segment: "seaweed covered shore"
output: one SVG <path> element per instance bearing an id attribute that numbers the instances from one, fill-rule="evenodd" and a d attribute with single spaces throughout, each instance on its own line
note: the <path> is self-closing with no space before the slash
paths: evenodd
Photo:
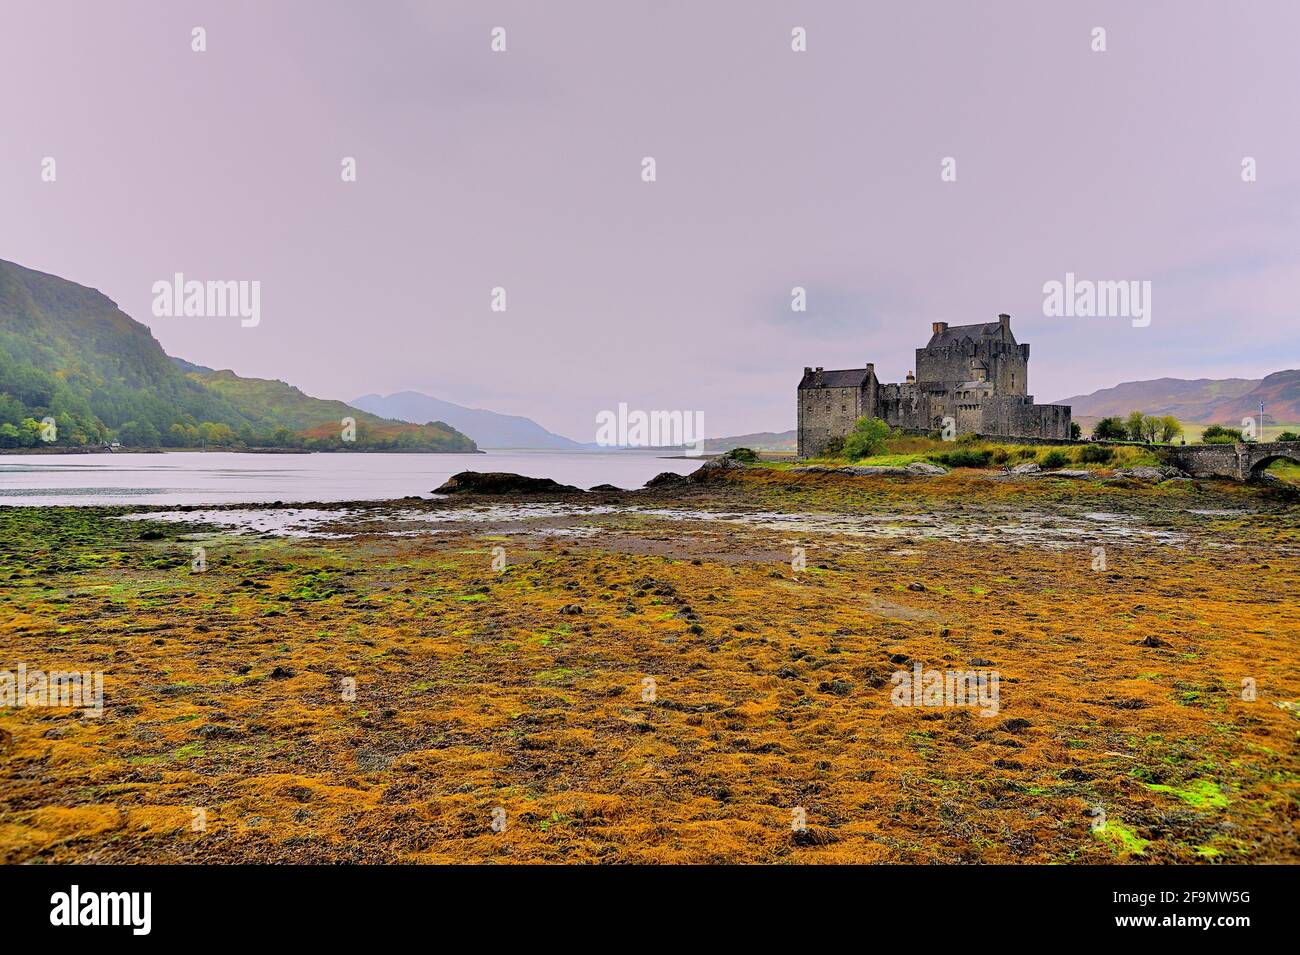
<path id="1" fill-rule="evenodd" d="M 706 480 L 664 483 L 648 490 L 440 496 L 379 503 L 214 508 L 0 508 L 0 670 L 103 672 L 103 713 L 53 706 L 0 706 L 0 861 L 11 862 L 1283 862 L 1300 860 L 1300 759 L 1296 700 L 1300 700 L 1300 510 L 1285 490 L 1218 483 L 1001 479 L 966 472 L 910 477 L 752 469 L 713 469 Z M 925 670 L 997 672 L 997 713 L 959 705 L 896 705 L 897 675 Z"/>

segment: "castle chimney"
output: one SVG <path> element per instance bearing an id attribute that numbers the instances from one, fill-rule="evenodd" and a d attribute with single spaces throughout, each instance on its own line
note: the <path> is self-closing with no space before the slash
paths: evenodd
<path id="1" fill-rule="evenodd" d="M 906 382 L 910 384 L 914 384 L 915 378 L 913 373 L 910 369 L 906 377 Z"/>
<path id="2" fill-rule="evenodd" d="M 1010 315 L 1005 313 L 999 313 L 998 318 L 1002 329 L 1009 331 L 1010 329 Z"/>
<path id="3" fill-rule="evenodd" d="M 805 377 L 811 374 L 813 370 L 811 366 L 804 366 L 804 375 Z"/>
<path id="4" fill-rule="evenodd" d="M 932 325 L 932 334 L 937 335 L 947 330 L 948 326 L 948 322 L 934 322 Z"/>
<path id="5" fill-rule="evenodd" d="M 874 375 L 874 363 L 868 362 L 865 366 L 865 370 L 868 375 Z"/>

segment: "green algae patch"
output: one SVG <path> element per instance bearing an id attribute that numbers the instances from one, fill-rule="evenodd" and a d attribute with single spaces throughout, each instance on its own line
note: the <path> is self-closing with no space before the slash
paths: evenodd
<path id="1" fill-rule="evenodd" d="M 1195 808 L 1201 809 L 1224 808 L 1230 803 L 1228 797 L 1217 784 L 1209 780 L 1199 779 L 1192 781 L 1181 787 L 1163 784 L 1144 784 L 1148 790 L 1173 795 Z"/>
<path id="2" fill-rule="evenodd" d="M 291 600 L 311 602 L 325 600 L 339 593 L 337 585 L 337 575 L 332 571 L 325 569 L 306 572 L 286 594 Z"/>
<path id="3" fill-rule="evenodd" d="M 1121 856 L 1134 855 L 1142 855 L 1150 844 L 1150 840 L 1143 839 L 1137 835 L 1120 820 L 1108 820 L 1099 828 L 1094 830 L 1095 835 L 1102 840 L 1112 843 Z"/>

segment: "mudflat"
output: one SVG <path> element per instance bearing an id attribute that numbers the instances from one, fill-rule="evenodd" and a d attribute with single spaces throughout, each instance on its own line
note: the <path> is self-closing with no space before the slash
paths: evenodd
<path id="1" fill-rule="evenodd" d="M 963 470 L 936 477 L 856 476 L 746 469 L 649 491 L 151 511 L 134 508 L 0 508 L 0 670 L 103 672 L 103 711 L 22 704 L 0 708 L 0 862 L 1112 862 L 1283 862 L 1299 860 L 1300 509 L 1291 490 L 1213 482 L 1008 479 Z M 997 713 L 959 705 L 896 705 L 899 675 L 929 671 L 997 673 Z"/>

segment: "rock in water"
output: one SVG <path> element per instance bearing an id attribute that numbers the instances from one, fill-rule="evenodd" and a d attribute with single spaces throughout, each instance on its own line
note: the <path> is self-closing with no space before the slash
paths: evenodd
<path id="1" fill-rule="evenodd" d="M 559 493 L 583 493 L 581 489 L 570 485 L 563 485 L 549 478 L 534 478 L 506 472 L 485 472 L 465 471 L 454 475 L 433 493 L 444 494 L 472 494 L 495 495 Z"/>
<path id="2" fill-rule="evenodd" d="M 906 465 L 905 469 L 908 473 L 924 475 L 942 475 L 948 473 L 946 468 L 927 462 L 921 461 L 917 461 Z"/>
<path id="3" fill-rule="evenodd" d="M 673 472 L 666 471 L 659 474 L 647 481 L 644 486 L 646 488 L 653 488 L 683 485 L 687 483 L 687 477 Z"/>
<path id="4" fill-rule="evenodd" d="M 688 480 L 694 483 L 706 483 L 722 471 L 747 470 L 749 465 L 731 458 L 721 457 L 714 459 L 708 460 L 688 476 Z"/>

